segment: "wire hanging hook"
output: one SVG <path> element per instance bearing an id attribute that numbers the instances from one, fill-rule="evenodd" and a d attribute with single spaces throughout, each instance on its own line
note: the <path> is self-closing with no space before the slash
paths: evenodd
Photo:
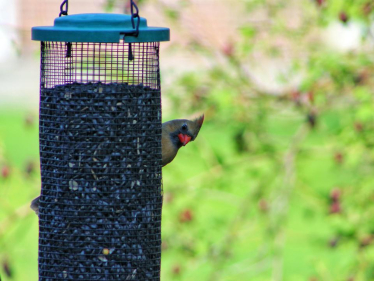
<path id="1" fill-rule="evenodd" d="M 64 0 L 60 6 L 60 10 L 59 17 L 61 17 L 63 15 L 68 15 L 68 0 Z M 65 10 L 64 8 L 65 5 Z"/>
<path id="2" fill-rule="evenodd" d="M 140 21 L 139 10 L 137 6 L 134 2 L 134 0 L 130 0 L 131 14 L 131 20 L 133 28 L 136 29 L 133 34 L 136 38 L 138 36 L 139 32 L 139 27 Z M 136 25 L 134 19 L 136 18 L 137 20 Z M 135 9 L 135 14 L 134 11 L 134 7 Z"/>

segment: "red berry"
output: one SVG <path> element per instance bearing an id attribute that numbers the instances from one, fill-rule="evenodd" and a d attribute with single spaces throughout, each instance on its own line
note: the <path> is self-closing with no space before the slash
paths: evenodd
<path id="1" fill-rule="evenodd" d="M 189 209 L 187 209 L 183 211 L 180 215 L 180 222 L 185 223 L 183 222 L 188 222 L 193 220 L 193 215 L 191 210 Z"/>
<path id="2" fill-rule="evenodd" d="M 267 212 L 268 210 L 268 204 L 266 200 L 265 199 L 261 199 L 258 203 L 258 207 L 261 212 Z"/>
<path id="3" fill-rule="evenodd" d="M 316 0 L 316 4 L 319 6 L 322 6 L 324 4 L 325 0 Z"/>
<path id="4" fill-rule="evenodd" d="M 335 152 L 334 159 L 337 164 L 342 164 L 342 163 L 344 159 L 344 157 L 342 153 L 341 152 L 337 152 L 336 154 Z"/>
<path id="5" fill-rule="evenodd" d="M 357 132 L 361 132 L 363 129 L 363 124 L 359 122 L 355 122 L 354 127 Z"/>
<path id="6" fill-rule="evenodd" d="M 344 12 L 342 12 L 339 14 L 339 18 L 341 22 L 346 23 L 347 23 L 349 19 L 348 15 Z"/>
<path id="7" fill-rule="evenodd" d="M 295 90 L 291 92 L 290 95 L 292 100 L 296 102 L 300 100 L 300 96 L 301 96 L 300 92 L 297 90 Z"/>
<path id="8" fill-rule="evenodd" d="M 374 4 L 369 2 L 365 3 L 362 9 L 364 14 L 365 15 L 369 15 L 372 11 L 374 7 Z"/>
<path id="9" fill-rule="evenodd" d="M 181 269 L 180 265 L 174 265 L 172 271 L 174 275 L 179 275 L 181 271 Z"/>
<path id="10" fill-rule="evenodd" d="M 233 43 L 229 42 L 230 43 L 226 43 L 222 48 L 222 50 L 221 50 L 224 55 L 228 57 L 232 57 L 234 53 L 234 47 Z"/>
<path id="11" fill-rule="evenodd" d="M 333 202 L 335 202 L 339 201 L 341 195 L 341 191 L 337 188 L 335 188 L 331 191 L 330 196 L 330 197 Z"/>
<path id="12" fill-rule="evenodd" d="M 330 212 L 331 214 L 340 213 L 341 211 L 341 207 L 339 202 L 333 202 L 332 204 L 331 202 L 330 208 Z"/>
<path id="13" fill-rule="evenodd" d="M 8 177 L 10 173 L 10 169 L 9 167 L 5 165 L 5 166 L 2 167 L 1 171 L 1 175 L 3 178 L 7 178 Z"/>

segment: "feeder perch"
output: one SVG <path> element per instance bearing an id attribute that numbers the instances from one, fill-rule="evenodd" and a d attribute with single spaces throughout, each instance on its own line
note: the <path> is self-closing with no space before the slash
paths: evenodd
<path id="1" fill-rule="evenodd" d="M 42 188 L 40 197 L 39 246 L 39 281 L 71 280 L 160 280 L 162 187 L 161 182 L 161 100 L 159 65 L 159 41 L 169 41 L 169 28 L 148 27 L 146 19 L 134 15 L 114 14 L 77 14 L 57 17 L 52 27 L 32 27 L 32 39 L 41 41 L 40 114 L 39 134 Z"/>

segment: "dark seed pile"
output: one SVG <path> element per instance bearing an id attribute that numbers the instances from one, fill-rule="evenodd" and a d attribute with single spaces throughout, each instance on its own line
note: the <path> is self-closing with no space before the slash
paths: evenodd
<path id="1" fill-rule="evenodd" d="M 161 177 L 161 110 L 160 91 L 139 85 L 91 83 L 85 84 L 74 83 L 41 90 L 40 109 L 40 148 L 42 187 L 40 206 L 39 270 L 40 280 L 159 280 L 161 251 L 161 214 L 162 200 Z"/>

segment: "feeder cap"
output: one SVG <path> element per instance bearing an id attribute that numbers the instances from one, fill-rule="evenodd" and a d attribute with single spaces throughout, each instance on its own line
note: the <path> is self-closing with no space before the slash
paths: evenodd
<path id="1" fill-rule="evenodd" d="M 130 43 L 137 42 L 149 42 L 170 41 L 170 32 L 169 28 L 159 27 L 148 27 L 146 18 L 140 18 L 139 29 L 139 33 L 137 37 L 133 35 L 128 35 L 135 31 L 132 25 L 131 19 L 131 15 L 121 14 L 91 13 L 86 14 L 77 14 L 59 17 L 55 19 L 54 26 L 40 26 L 32 28 L 32 40 L 43 41 L 74 42 L 87 42 L 118 43 L 122 38 L 126 42 Z M 136 24 L 137 19 L 133 20 Z"/>

